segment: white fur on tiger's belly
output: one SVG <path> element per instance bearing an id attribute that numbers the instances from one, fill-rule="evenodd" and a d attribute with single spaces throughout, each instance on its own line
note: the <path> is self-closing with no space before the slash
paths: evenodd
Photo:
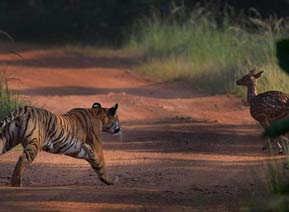
<path id="1" fill-rule="evenodd" d="M 45 146 L 44 144 L 43 150 L 48 152 L 50 153 L 54 153 L 72 155 L 83 156 L 85 155 L 85 151 L 83 154 L 82 146 L 82 142 L 78 140 L 72 139 L 68 139 L 69 142 L 65 145 L 63 147 L 57 148 L 57 142 L 54 143 L 50 141 L 46 142 Z"/>

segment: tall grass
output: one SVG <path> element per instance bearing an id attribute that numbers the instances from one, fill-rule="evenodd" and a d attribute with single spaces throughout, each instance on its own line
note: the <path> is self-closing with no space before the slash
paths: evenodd
<path id="1" fill-rule="evenodd" d="M 17 95 L 11 92 L 8 87 L 8 82 L 9 78 L 3 71 L 0 75 L 0 120 L 2 120 L 13 110 L 17 107 L 19 107 L 22 103 L 22 102 L 17 96 Z"/>
<path id="2" fill-rule="evenodd" d="M 259 90 L 276 89 L 285 91 L 289 91 L 289 77 L 282 73 L 276 63 L 275 54 L 275 41 L 286 34 L 288 24 L 286 20 L 276 18 L 272 17 L 266 20 L 261 18 L 257 12 L 247 16 L 240 14 L 236 14 L 231 10 L 226 10 L 221 14 L 214 11 L 214 9 L 198 7 L 188 12 L 181 8 L 177 9 L 169 16 L 165 18 L 158 15 L 143 20 L 138 23 L 135 32 L 130 38 L 127 47 L 127 49 L 142 53 L 145 59 L 142 65 L 137 69 L 142 73 L 152 77 L 170 81 L 181 80 L 188 81 L 193 88 L 203 89 L 212 93 L 230 93 L 241 94 L 244 90 L 235 86 L 235 80 L 251 68 L 258 68 L 265 71 L 265 79 L 260 80 Z"/>
<path id="3" fill-rule="evenodd" d="M 248 207 L 241 211 L 258 212 L 289 212 L 289 183 L 288 179 L 289 175 L 288 165 L 288 161 L 280 162 L 274 161 L 270 161 L 267 165 L 267 180 L 265 185 L 263 185 L 264 188 L 259 187 L 259 189 L 250 202 Z M 259 185 L 262 186 L 263 182 Z"/>
<path id="4" fill-rule="evenodd" d="M 22 105 L 23 105 L 24 102 L 20 99 L 18 97 L 16 93 L 11 92 L 11 91 L 8 86 L 9 77 L 8 76 L 5 71 L 1 72 L 0 73 L 0 120 L 2 120 L 16 108 Z M 20 152 L 22 149 L 22 145 L 20 144 L 13 149 Z M 0 129 L 0 132 L 2 132 L 2 129 Z"/>

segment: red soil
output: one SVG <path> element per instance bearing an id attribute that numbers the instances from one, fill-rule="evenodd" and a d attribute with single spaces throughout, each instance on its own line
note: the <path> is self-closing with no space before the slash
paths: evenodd
<path id="1" fill-rule="evenodd" d="M 9 186 L 10 177 L 20 152 L 12 151 L 0 157 L 0 211 L 147 211 L 238 211 L 244 198 L 248 198 L 257 188 L 256 183 L 265 178 L 264 161 L 271 159 L 270 154 L 261 151 L 263 142 L 260 138 L 261 129 L 250 117 L 248 109 L 241 104 L 241 99 L 230 96 L 210 96 L 173 84 L 155 82 L 134 76 L 133 70 L 124 58 L 115 57 L 91 57 L 67 53 L 27 45 L 9 46 L 0 45 L 0 64 L 15 78 L 9 82 L 11 89 L 19 91 L 20 95 L 33 104 L 56 113 L 63 113 L 74 107 L 89 107 L 96 101 L 107 107 L 112 106 L 115 102 L 119 103 L 119 115 L 125 134 L 122 142 L 118 137 L 104 135 L 104 154 L 110 175 L 117 175 L 120 179 L 118 185 L 106 186 L 100 182 L 91 168 L 86 162 L 61 155 L 55 155 L 41 152 L 34 162 L 25 170 L 23 188 L 14 188 Z M 8 52 L 11 48 L 21 54 L 22 58 Z"/>

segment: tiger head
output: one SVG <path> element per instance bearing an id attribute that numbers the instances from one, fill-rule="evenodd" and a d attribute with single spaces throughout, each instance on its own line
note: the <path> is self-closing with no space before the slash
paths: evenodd
<path id="1" fill-rule="evenodd" d="M 104 116 L 102 128 L 102 131 L 107 132 L 111 134 L 117 135 L 117 134 L 121 133 L 121 130 L 119 122 L 118 116 L 116 113 L 116 112 L 118 108 L 118 104 L 115 104 L 113 107 L 109 108 L 102 108 L 100 103 L 97 103 L 97 102 L 92 105 L 92 108 L 100 109 L 104 112 Z"/>

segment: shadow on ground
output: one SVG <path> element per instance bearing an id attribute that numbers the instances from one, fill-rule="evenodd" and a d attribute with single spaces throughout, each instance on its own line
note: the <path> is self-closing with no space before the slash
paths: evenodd
<path id="1" fill-rule="evenodd" d="M 105 156 L 109 157 L 107 165 L 109 175 L 119 175 L 119 184 L 112 186 L 105 186 L 97 178 L 95 173 L 85 161 L 74 160 L 67 164 L 60 163 L 59 159 L 53 162 L 52 157 L 63 157 L 63 162 L 70 157 L 43 153 L 39 155 L 40 159 L 26 169 L 24 177 L 24 186 L 29 186 L 21 189 L 8 187 L 10 179 L 15 163 L 1 162 L 0 183 L 0 197 L 1 207 L 11 210 L 32 211 L 71 211 L 75 208 L 80 207 L 84 210 L 91 211 L 150 211 L 221 211 L 239 208 L 237 202 L 244 193 L 252 192 L 254 188 L 254 173 L 261 169 L 265 159 L 259 161 L 256 155 L 264 156 L 261 150 L 262 141 L 255 132 L 259 130 L 256 125 L 224 125 L 181 118 L 183 119 L 170 119 L 128 122 L 123 124 L 125 131 L 125 142 L 117 142 L 115 137 L 105 136 L 104 141 Z M 242 157 L 255 155 L 252 160 L 242 160 Z M 241 172 L 245 177 L 241 179 L 237 177 Z M 236 156 L 239 160 L 230 158 Z M 238 182 L 244 180 L 246 184 Z M 40 157 L 47 158 L 42 161 Z M 197 171 L 198 175 L 194 175 Z"/>
<path id="2" fill-rule="evenodd" d="M 121 56 L 123 55 L 115 56 L 91 56 L 75 53 L 57 53 L 48 51 L 42 54 L 35 56 L 32 58 L 25 58 L 28 52 L 23 52 L 23 54 L 11 51 L 6 51 L 5 54 L 9 53 L 15 57 L 14 60 L 10 59 L 0 59 L 0 65 L 20 66 L 25 67 L 43 68 L 47 68 L 51 69 L 56 68 L 69 69 L 71 72 L 73 69 L 86 68 L 128 68 L 132 67 L 136 65 L 141 61 L 140 58 L 133 56 Z"/>
<path id="3" fill-rule="evenodd" d="M 107 149 L 116 149 L 128 151 L 151 152 L 178 153 L 176 152 L 192 154 L 199 153 L 217 155 L 231 155 L 235 156 L 250 155 L 262 155 L 264 154 L 261 149 L 264 141 L 262 140 L 261 135 L 262 131 L 258 125 L 226 125 L 213 122 L 195 121 L 189 118 L 173 118 L 169 119 L 131 122 L 122 124 L 123 128 L 123 142 L 109 142 L 104 144 Z M 104 134 L 104 138 L 108 140 L 118 140 L 118 138 L 114 138 Z M 252 131 L 248 135 L 248 131 Z"/>
<path id="4" fill-rule="evenodd" d="M 99 95 L 103 95 L 111 93 L 117 93 L 121 94 L 125 93 L 130 95 L 141 96 L 156 98 L 162 98 L 166 99 L 177 98 L 193 98 L 204 96 L 200 92 L 197 96 L 197 94 L 188 93 L 182 92 L 184 93 L 171 92 L 166 90 L 166 83 L 154 83 L 147 86 L 143 86 L 131 88 L 102 88 L 88 87 L 74 86 L 52 87 L 40 87 L 28 89 L 14 90 L 11 91 L 22 95 L 33 96 L 69 96 L 71 95 L 76 96 Z"/>

